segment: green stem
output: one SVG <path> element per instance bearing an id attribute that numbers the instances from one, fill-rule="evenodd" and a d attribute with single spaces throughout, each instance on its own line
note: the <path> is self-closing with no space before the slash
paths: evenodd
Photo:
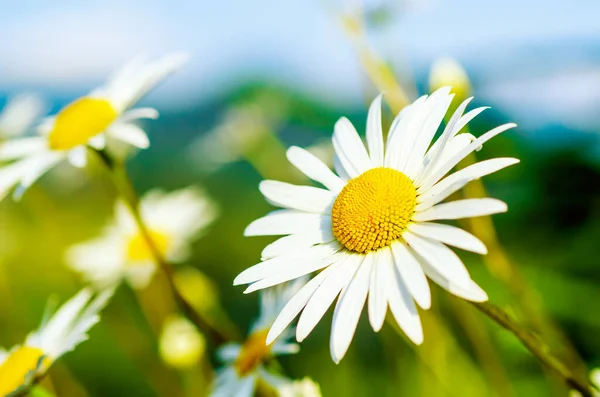
<path id="1" fill-rule="evenodd" d="M 473 302 L 469 302 L 480 311 L 517 337 L 521 342 L 540 362 L 565 381 L 568 386 L 580 392 L 583 397 L 594 397 L 594 394 L 586 381 L 580 379 L 561 361 L 551 354 L 548 346 L 535 335 L 515 322 L 508 314 L 498 307 L 488 302 L 481 303 Z"/>
<path id="2" fill-rule="evenodd" d="M 211 326 L 209 322 L 203 318 L 183 296 L 179 291 L 174 280 L 174 270 L 157 247 L 141 215 L 139 208 L 139 198 L 135 190 L 123 164 L 115 161 L 104 151 L 96 151 L 103 162 L 109 170 L 116 187 L 130 211 L 139 230 L 150 250 L 156 265 L 161 269 L 165 276 L 171 291 L 175 300 L 183 314 L 202 332 L 211 340 L 214 346 L 218 346 L 228 341 L 230 338 L 218 329 Z"/>

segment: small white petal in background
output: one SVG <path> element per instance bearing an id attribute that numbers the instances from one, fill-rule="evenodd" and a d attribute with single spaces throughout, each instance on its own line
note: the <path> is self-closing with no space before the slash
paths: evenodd
<path id="1" fill-rule="evenodd" d="M 30 94 L 21 94 L 9 100 L 0 113 L 0 141 L 4 139 L 17 137 L 28 132 L 44 111 L 44 103 L 38 96 Z"/>

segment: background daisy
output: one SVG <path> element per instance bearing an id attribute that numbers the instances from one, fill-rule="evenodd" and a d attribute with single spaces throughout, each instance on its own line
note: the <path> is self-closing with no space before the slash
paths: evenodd
<path id="1" fill-rule="evenodd" d="M 473 235 L 457 227 L 431 221 L 448 220 L 505 212 L 507 207 L 503 202 L 489 198 L 460 200 L 439 204 L 469 182 L 518 162 L 512 158 L 499 158 L 479 162 L 445 177 L 459 162 L 494 136 L 515 126 L 509 123 L 495 128 L 476 138 L 460 131 L 485 108 L 477 108 L 463 115 L 470 99 L 460 104 L 436 141 L 432 141 L 450 106 L 454 96 L 446 86 L 429 96 L 423 96 L 404 109 L 394 120 L 384 146 L 381 119 L 381 95 L 374 100 L 369 111 L 366 136 L 368 152 L 350 121 L 343 117 L 336 123 L 333 138 L 337 176 L 319 160 L 303 149 L 292 147 L 288 152 L 288 160 L 307 176 L 325 187 L 297 186 L 275 181 L 263 181 L 259 188 L 269 202 L 284 209 L 273 212 L 249 225 L 244 233 L 249 236 L 266 235 L 287 235 L 264 248 L 262 262 L 244 271 L 235 279 L 234 284 L 251 284 L 246 293 L 269 287 L 319 270 L 324 269 L 295 295 L 282 311 L 266 339 L 270 344 L 301 311 L 296 334 L 298 342 L 307 337 L 336 298 L 340 296 L 335 309 L 331 337 L 331 355 L 337 363 L 344 356 L 352 339 L 363 307 L 368 300 L 369 320 L 374 331 L 380 331 L 389 307 L 397 322 L 411 340 L 418 345 L 423 341 L 421 322 L 414 302 L 425 310 L 432 304 L 426 276 L 450 292 L 465 299 L 476 301 L 488 300 L 486 293 L 474 282 L 460 259 L 447 245 L 482 254 L 487 252 L 483 243 Z"/>
<path id="2" fill-rule="evenodd" d="M 88 330 L 100 321 L 99 313 L 107 303 L 113 293 L 112 289 L 106 290 L 96 295 L 89 289 L 85 289 L 67 302 L 35 331 L 28 335 L 24 343 L 14 347 L 9 351 L 0 351 L 0 395 L 5 396 L 22 388 L 28 387 L 36 378 L 44 374 L 52 364 L 56 360 L 66 353 L 73 350 L 80 343 L 88 339 Z"/>
<path id="3" fill-rule="evenodd" d="M 299 346 L 289 341 L 293 334 L 293 330 L 284 333 L 270 345 L 265 344 L 268 331 L 275 320 L 276 316 L 289 300 L 306 282 L 305 277 L 261 292 L 260 316 L 253 325 L 247 339 L 242 343 L 230 343 L 220 347 L 217 353 L 219 359 L 226 365 L 218 371 L 210 397 L 249 397 L 253 396 L 259 382 L 265 382 L 276 390 L 289 382 L 287 378 L 269 372 L 265 365 L 269 359 L 279 355 L 293 354 L 299 352 Z"/>
<path id="4" fill-rule="evenodd" d="M 73 269 L 81 273 L 85 279 L 100 287 L 116 283 L 123 279 L 136 288 L 145 288 L 151 279 L 156 269 L 155 261 L 129 210 L 124 203 L 118 201 L 115 206 L 115 217 L 113 222 L 107 226 L 101 237 L 74 246 L 68 250 L 66 256 L 67 264 Z M 148 193 L 142 198 L 140 206 L 141 213 L 156 246 L 170 263 L 180 263 L 189 257 L 191 244 L 217 216 L 217 207 L 202 190 L 196 187 L 189 187 L 177 191 L 166 193 L 160 190 L 154 190 Z"/>
<path id="5" fill-rule="evenodd" d="M 153 108 L 140 108 L 129 110 L 139 99 L 182 65 L 187 57 L 182 54 L 173 54 L 152 62 L 147 62 L 141 59 L 134 60 L 122 68 L 103 86 L 92 91 L 87 95 L 77 99 L 66 106 L 55 115 L 46 119 L 39 127 L 39 136 L 11 140 L 4 143 L 0 148 L 0 161 L 15 161 L 0 171 L 0 198 L 8 193 L 13 186 L 18 185 L 17 195 L 19 195 L 56 164 L 65 159 L 77 167 L 84 167 L 87 161 L 87 146 L 102 150 L 110 139 L 125 142 L 139 148 L 146 148 L 150 145 L 147 135 L 134 121 L 141 119 L 156 119 L 159 113 Z"/>

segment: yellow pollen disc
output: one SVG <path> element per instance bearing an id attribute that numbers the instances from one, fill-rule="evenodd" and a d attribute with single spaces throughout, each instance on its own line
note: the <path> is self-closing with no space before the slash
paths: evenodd
<path id="1" fill-rule="evenodd" d="M 333 233 L 337 240 L 349 250 L 362 253 L 379 249 L 390 245 L 394 240 L 399 238 L 407 226 L 415 210 L 417 194 L 415 186 L 409 178 L 401 172 L 390 168 L 381 167 L 368 170 L 358 177 L 351 179 L 339 194 L 334 203 L 331 215 Z"/>
<path id="2" fill-rule="evenodd" d="M 146 241 L 142 235 L 139 233 L 130 238 L 127 244 L 127 259 L 131 262 L 142 262 L 151 261 L 153 258 L 152 252 Z M 155 245 L 159 252 L 164 256 L 167 252 L 171 244 L 171 239 L 168 234 L 158 231 L 150 231 L 150 234 Z"/>
<path id="3" fill-rule="evenodd" d="M 40 360 L 44 355 L 43 351 L 37 348 L 22 346 L 13 351 L 0 366 L 0 396 L 5 396 L 12 392 L 24 384 L 27 376 L 30 371 L 35 371 L 40 364 Z M 41 364 L 41 368 L 47 367 L 51 364 L 49 358 L 44 358 Z"/>
<path id="4" fill-rule="evenodd" d="M 252 333 L 243 345 L 241 349 L 240 353 L 233 366 L 240 377 L 246 375 L 256 368 L 271 352 L 271 347 L 266 345 L 266 340 L 269 330 L 267 329 Z"/>
<path id="5" fill-rule="evenodd" d="M 61 110 L 57 115 L 54 124 L 54 126 L 49 135 L 49 145 L 51 149 L 58 150 L 67 150 L 87 143 L 89 139 L 103 132 L 118 117 L 118 113 L 107 100 L 85 97 L 74 101 Z"/>

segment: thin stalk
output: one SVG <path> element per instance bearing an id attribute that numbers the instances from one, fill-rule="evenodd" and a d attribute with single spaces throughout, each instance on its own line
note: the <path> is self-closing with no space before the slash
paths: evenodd
<path id="1" fill-rule="evenodd" d="M 583 397 L 594 397 L 593 392 L 585 380 L 580 379 L 561 361 L 557 358 L 549 351 L 549 347 L 533 333 L 516 323 L 508 314 L 498 307 L 488 302 L 479 303 L 475 302 L 469 302 L 481 312 L 510 332 L 544 365 L 558 376 L 562 378 L 568 386 L 580 392 Z"/>
<path id="2" fill-rule="evenodd" d="M 212 327 L 210 323 L 202 317 L 182 295 L 179 291 L 174 280 L 174 270 L 157 247 L 141 215 L 139 208 L 139 198 L 135 190 L 123 164 L 116 162 L 104 151 L 96 151 L 103 163 L 108 169 L 117 189 L 122 197 L 132 216 L 153 257 L 155 263 L 161 270 L 165 276 L 166 280 L 174 298 L 182 313 L 212 342 L 214 346 L 218 346 L 230 340 L 229 336 L 220 331 L 219 329 Z"/>

